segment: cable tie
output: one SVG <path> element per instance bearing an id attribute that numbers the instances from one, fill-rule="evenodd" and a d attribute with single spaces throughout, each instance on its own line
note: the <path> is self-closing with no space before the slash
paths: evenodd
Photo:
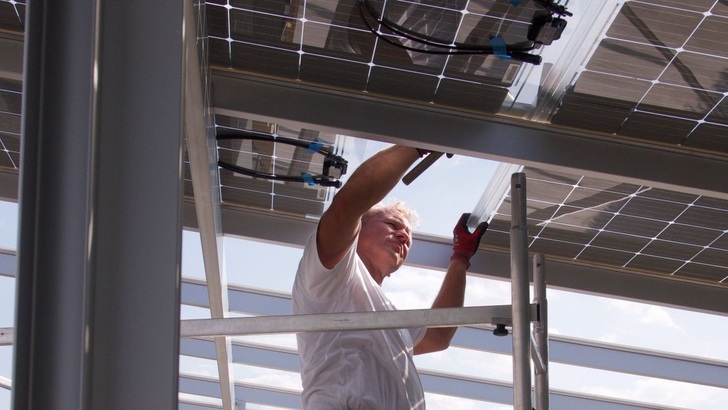
<path id="1" fill-rule="evenodd" d="M 490 44 L 493 50 L 493 54 L 497 55 L 500 59 L 508 59 L 512 58 L 508 55 L 505 41 L 502 36 L 497 36 L 490 39 Z"/>
<path id="2" fill-rule="evenodd" d="M 304 182 L 308 184 L 309 186 L 313 186 L 318 185 L 318 184 L 310 173 L 303 172 L 302 171 L 301 176 Z"/>
<path id="3" fill-rule="evenodd" d="M 321 142 L 317 141 L 314 141 L 309 144 L 308 149 L 309 152 L 316 153 L 320 151 L 323 147 L 325 145 Z"/>

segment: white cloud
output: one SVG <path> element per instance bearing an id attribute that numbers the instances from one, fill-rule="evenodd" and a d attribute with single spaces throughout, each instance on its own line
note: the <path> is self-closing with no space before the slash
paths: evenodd
<path id="1" fill-rule="evenodd" d="M 302 385 L 300 377 L 297 373 L 282 372 L 270 369 L 250 367 L 244 370 L 245 375 L 236 374 L 236 379 L 249 383 L 272 387 L 302 391 Z"/>
<path id="2" fill-rule="evenodd" d="M 670 314 L 665 308 L 658 306 L 637 303 L 628 301 L 612 299 L 608 301 L 608 307 L 617 311 L 643 324 L 654 325 L 681 331 L 683 330 L 673 319 Z"/>
<path id="3" fill-rule="evenodd" d="M 617 343 L 619 339 L 619 337 L 616 333 L 612 332 L 599 337 L 601 338 L 597 339 L 602 342 L 611 343 Z"/>
<path id="4" fill-rule="evenodd" d="M 444 272 L 439 272 L 409 267 L 405 266 L 383 281 L 383 288 L 387 296 L 398 309 L 422 309 L 430 307 L 439 289 L 444 277 Z"/>
<path id="5" fill-rule="evenodd" d="M 429 307 L 437 294 L 444 278 L 445 272 L 417 268 L 405 266 L 386 279 L 383 284 L 384 291 L 398 309 L 420 309 Z M 494 280 L 469 276 L 467 282 L 465 301 L 465 306 L 480 306 L 507 305 L 511 304 L 510 283 L 506 281 Z"/>
<path id="6" fill-rule="evenodd" d="M 728 390 L 658 379 L 643 378 L 635 381 L 629 386 L 621 388 L 602 386 L 586 388 L 582 391 L 592 394 L 629 400 L 654 403 L 675 408 L 701 409 L 705 410 L 723 408 L 728 401 Z"/>
<path id="7" fill-rule="evenodd" d="M 472 377 L 496 379 L 509 382 L 512 381 L 512 360 L 510 356 L 464 349 L 462 348 L 451 347 L 444 351 L 415 356 L 415 362 L 418 369 L 426 369 L 443 372 L 460 374 Z"/>

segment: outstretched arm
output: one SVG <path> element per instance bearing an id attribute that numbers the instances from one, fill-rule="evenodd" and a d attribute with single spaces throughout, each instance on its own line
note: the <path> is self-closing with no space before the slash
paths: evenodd
<path id="1" fill-rule="evenodd" d="M 341 259 L 346 251 L 352 244 L 360 228 L 360 221 L 363 214 L 386 197 L 409 168 L 420 156 L 417 149 L 403 146 L 392 146 L 377 153 L 362 163 L 352 174 L 346 183 L 334 197 L 330 206 L 323 215 L 318 226 L 317 239 L 317 246 L 320 260 L 325 268 L 333 268 Z"/>
<path id="2" fill-rule="evenodd" d="M 471 234 L 468 230 L 467 221 L 470 215 L 466 213 L 462 215 L 453 231 L 454 237 L 453 253 L 451 257 L 447 272 L 437 296 L 431 308 L 459 307 L 463 306 L 466 283 L 466 272 L 470 265 L 470 259 L 477 251 L 480 241 L 488 226 L 487 222 L 481 223 Z M 414 347 L 414 353 L 419 354 L 445 350 L 449 345 L 458 327 L 440 327 L 438 328 L 428 328 L 424 338 Z"/>

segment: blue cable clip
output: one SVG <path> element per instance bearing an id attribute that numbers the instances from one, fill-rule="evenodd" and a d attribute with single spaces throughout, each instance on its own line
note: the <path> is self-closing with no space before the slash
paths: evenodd
<path id="1" fill-rule="evenodd" d="M 501 36 L 497 36 L 490 39 L 490 44 L 493 50 L 493 54 L 497 55 L 500 59 L 510 59 L 511 57 L 507 52 L 506 44 L 504 40 Z"/>
<path id="2" fill-rule="evenodd" d="M 303 181 L 309 185 L 309 186 L 313 186 L 318 185 L 318 184 L 310 173 L 302 172 L 301 174 Z"/>
<path id="3" fill-rule="evenodd" d="M 325 145 L 321 142 L 317 141 L 314 141 L 310 143 L 308 147 L 308 151 L 312 153 L 316 153 L 320 151 L 323 147 Z"/>
<path id="4" fill-rule="evenodd" d="M 519 6 L 520 2 L 520 0 L 510 0 L 509 2 L 512 6 L 517 7 Z"/>

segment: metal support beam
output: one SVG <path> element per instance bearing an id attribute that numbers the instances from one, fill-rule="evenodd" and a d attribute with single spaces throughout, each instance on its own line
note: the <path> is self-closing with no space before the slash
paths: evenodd
<path id="1" fill-rule="evenodd" d="M 205 48 L 204 7 L 192 4 L 192 0 L 185 0 L 185 65 L 187 72 L 185 79 L 185 132 L 190 171 L 194 194 L 196 216 L 201 242 L 211 317 L 217 319 L 224 318 L 228 311 L 227 285 L 226 274 L 223 268 L 223 240 L 220 216 L 219 185 L 218 169 L 215 159 L 217 154 L 214 127 L 209 106 L 208 72 L 202 69 L 206 64 L 204 57 L 200 55 Z M 224 337 L 215 338 L 217 354 L 216 358 L 224 410 L 232 410 L 235 402 L 235 394 L 231 363 L 230 340 Z"/>
<path id="2" fill-rule="evenodd" d="M 27 4 L 20 211 L 13 405 L 17 409 L 176 408 L 177 402 L 181 241 L 183 34 L 183 3 L 175 0 L 160 0 L 151 7 L 143 0 L 108 2 L 96 0 L 35 0 Z"/>
<path id="3" fill-rule="evenodd" d="M 425 391 L 434 393 L 493 403 L 512 404 L 512 384 L 492 379 L 457 376 L 421 368 L 419 372 Z M 556 390 L 553 394 L 556 408 L 573 409 L 646 410 L 656 408 L 649 404 Z M 266 386 L 243 383 L 236 383 L 237 392 L 244 390 L 251 403 L 274 406 L 283 406 L 287 408 L 300 408 L 300 393 Z M 196 376 L 181 375 L 182 382 L 180 388 L 181 392 L 219 398 L 215 389 L 216 380 Z M 280 348 L 267 348 L 265 354 L 273 355 L 275 362 L 297 364 L 298 359 L 295 354 Z M 210 341 L 200 340 L 194 345 L 183 345 L 183 353 L 194 356 L 198 352 L 191 350 Z M 256 365 L 255 361 L 246 360 L 250 357 L 236 357 L 236 363 Z M 294 365 L 282 370 L 297 371 Z M 665 410 L 677 410 L 676 408 L 660 407 Z"/>
<path id="4" fill-rule="evenodd" d="M 700 312 L 728 316 L 728 289 L 724 287 L 677 280 L 670 278 L 648 276 L 565 260 L 549 258 L 549 286 L 553 288 L 614 297 L 675 308 L 683 308 Z M 300 248 L 317 225 L 315 220 L 222 206 L 221 210 L 223 222 L 224 234 L 257 239 Z M 407 263 L 411 265 L 446 270 L 446 263 L 452 250 L 452 244 L 448 239 L 415 233 L 413 245 Z M 481 249 L 471 260 L 470 273 L 506 280 L 510 280 L 510 257 L 507 251 L 496 249 Z M 185 226 L 196 227 L 192 203 L 186 203 Z"/>
<path id="5" fill-rule="evenodd" d="M 533 263 L 534 303 L 537 304 L 539 316 L 533 327 L 534 344 L 540 366 L 536 366 L 535 383 L 535 407 L 540 410 L 549 410 L 549 361 L 548 338 L 548 304 L 546 295 L 545 262 L 543 255 L 538 254 L 533 256 Z"/>
<path id="6" fill-rule="evenodd" d="M 511 285 L 513 326 L 512 327 L 513 360 L 514 410 L 531 410 L 530 343 L 530 322 L 526 310 L 529 305 L 528 259 L 526 201 L 526 178 L 524 173 L 514 173 L 511 178 L 511 227 L 510 238 L 511 260 Z"/>
<path id="7" fill-rule="evenodd" d="M 722 388 L 728 388 L 728 366 L 726 362 L 632 347 L 616 346 L 601 342 L 590 341 L 555 335 L 549 335 L 549 361 L 578 366 L 697 384 Z M 249 288 L 235 287 L 230 290 L 231 311 L 239 313 L 257 315 L 290 315 L 290 295 L 286 296 Z M 451 345 L 463 348 L 509 355 L 513 353 L 511 341 L 508 337 L 497 337 L 492 334 L 492 326 L 462 326 L 455 335 Z M 204 283 L 186 278 L 183 284 L 182 304 L 208 308 Z M 13 344 L 14 332 L 13 328 L 1 328 L 0 346 Z M 208 342 L 201 357 L 214 359 L 215 355 L 214 343 Z M 233 357 L 238 357 L 239 342 L 232 342 Z M 193 351 L 200 353 L 200 349 L 183 349 L 183 354 L 197 356 Z M 204 342 L 196 339 L 184 339 L 181 344 L 198 343 Z M 283 370 L 298 371 L 294 366 Z M 255 359 L 262 359 L 259 353 Z"/>
<path id="8" fill-rule="evenodd" d="M 182 320 L 180 337 L 221 336 L 285 333 L 382 329 L 420 327 L 445 327 L 480 324 L 511 324 L 511 305 L 493 306 L 410 310 L 378 312 L 361 312 L 253 317 L 218 319 L 200 319 Z M 536 304 L 524 307 L 523 313 L 526 320 L 536 320 Z"/>
<path id="9" fill-rule="evenodd" d="M 728 162 L 724 157 L 674 148 L 649 145 L 608 135 L 501 117 L 491 117 L 451 111 L 310 87 L 296 84 L 235 74 L 216 69 L 213 73 L 214 105 L 217 110 L 225 110 L 254 119 L 314 127 L 323 131 L 421 147 L 435 151 L 485 158 L 508 163 L 525 165 L 671 190 L 728 199 L 728 185 L 714 175 L 728 175 Z"/>

